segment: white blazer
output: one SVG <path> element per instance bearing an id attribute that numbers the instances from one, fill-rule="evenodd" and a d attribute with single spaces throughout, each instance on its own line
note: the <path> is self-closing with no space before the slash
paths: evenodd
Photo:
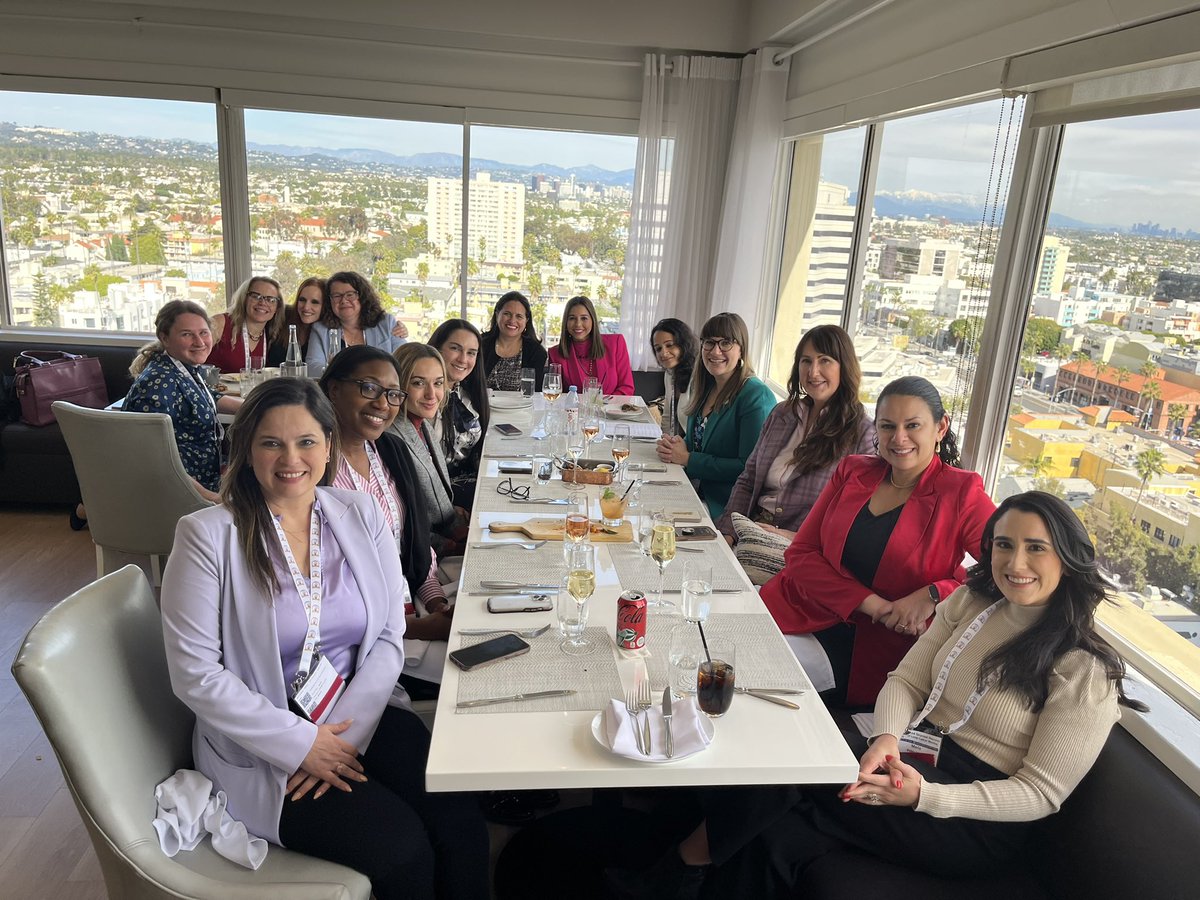
<path id="1" fill-rule="evenodd" d="M 228 812 L 252 833 L 279 845 L 278 825 L 288 777 L 298 769 L 315 740 L 318 727 L 289 710 L 272 598 L 251 577 L 230 511 L 221 504 L 181 518 L 162 583 L 161 604 L 168 667 L 174 692 L 197 716 L 193 742 L 194 765 L 228 795 Z M 354 675 L 326 721 L 355 720 L 341 738 L 365 752 L 403 667 L 404 606 L 407 587 L 393 538 L 375 499 L 364 493 L 318 487 L 321 510 L 354 575 L 366 603 L 367 621 Z"/>

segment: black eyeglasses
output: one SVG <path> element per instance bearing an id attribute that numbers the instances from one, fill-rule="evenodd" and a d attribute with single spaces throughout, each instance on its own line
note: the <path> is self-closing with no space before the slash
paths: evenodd
<path id="1" fill-rule="evenodd" d="M 394 407 L 401 407 L 409 395 L 407 391 L 397 388 L 386 389 L 377 383 L 368 380 L 346 379 L 336 379 L 344 382 L 357 384 L 362 397 L 371 400 L 375 400 L 382 396 L 386 397 L 387 404 Z"/>
<path id="2" fill-rule="evenodd" d="M 511 477 L 499 483 L 496 489 L 498 493 L 512 497 L 518 500 L 527 500 L 530 495 L 530 485 L 515 485 Z"/>
<path id="3" fill-rule="evenodd" d="M 276 296 L 265 295 L 252 291 L 248 291 L 246 295 L 250 301 L 255 302 L 265 301 L 273 304 L 277 304 L 280 302 L 280 298 Z"/>
<path id="4" fill-rule="evenodd" d="M 737 342 L 729 339 L 704 339 L 701 343 L 702 349 L 706 352 L 710 352 L 715 349 L 719 348 L 721 352 L 729 352 Z"/>

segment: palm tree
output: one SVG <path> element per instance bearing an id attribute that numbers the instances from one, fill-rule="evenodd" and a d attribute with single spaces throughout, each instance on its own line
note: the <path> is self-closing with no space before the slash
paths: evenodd
<path id="1" fill-rule="evenodd" d="M 1052 458 L 1034 454 L 1029 457 L 1021 468 L 1028 474 L 1036 479 L 1040 479 L 1049 477 L 1055 466 L 1054 462 Z"/>
<path id="2" fill-rule="evenodd" d="M 1114 380 L 1117 388 L 1117 398 L 1113 405 L 1120 409 L 1119 401 L 1120 401 L 1121 386 L 1132 377 L 1132 372 L 1126 367 L 1122 366 L 1117 369 Z"/>
<path id="3" fill-rule="evenodd" d="M 1107 374 L 1109 368 L 1104 362 L 1098 362 L 1095 366 L 1095 374 L 1092 383 L 1092 391 L 1089 400 L 1089 406 L 1094 405 L 1094 401 L 1096 390 L 1103 375 Z"/>
<path id="4" fill-rule="evenodd" d="M 1139 400 L 1139 417 L 1138 421 L 1139 427 L 1149 428 L 1149 425 L 1152 420 L 1152 415 L 1154 403 L 1161 399 L 1161 385 L 1156 381 L 1151 380 L 1146 382 L 1142 392 L 1142 396 L 1146 401 L 1146 408 L 1143 413 Z M 1146 424 L 1142 422 L 1144 416 L 1147 420 Z"/>
<path id="5" fill-rule="evenodd" d="M 1136 498 L 1131 519 L 1136 522 L 1137 518 L 1137 512 L 1143 492 L 1150 478 L 1165 473 L 1165 457 L 1161 450 L 1152 447 L 1138 454 L 1135 460 L 1135 470 L 1141 481 L 1138 494 Z"/>
<path id="6" fill-rule="evenodd" d="M 1071 355 L 1076 365 L 1072 387 L 1073 396 L 1077 398 L 1078 392 L 1078 386 L 1084 363 L 1090 361 L 1090 357 L 1086 350 L 1079 350 Z"/>
<path id="7" fill-rule="evenodd" d="M 1168 405 L 1168 431 L 1172 430 L 1171 425 L 1178 422 L 1178 428 L 1181 432 L 1184 427 L 1184 423 L 1188 413 L 1188 405 L 1181 403 L 1172 403 Z"/>

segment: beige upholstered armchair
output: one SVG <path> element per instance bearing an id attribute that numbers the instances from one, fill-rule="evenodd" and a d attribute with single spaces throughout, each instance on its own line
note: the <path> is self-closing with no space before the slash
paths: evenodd
<path id="1" fill-rule="evenodd" d="M 12 665 L 13 675 L 29 700 L 57 756 L 68 787 L 88 831 L 103 872 L 109 897 L 125 900 L 197 898 L 225 900 L 368 900 L 371 888 L 366 878 L 353 870 L 272 846 L 263 865 L 255 872 L 227 861 L 216 853 L 207 839 L 195 850 L 169 858 L 161 851 L 152 823 L 155 813 L 154 787 L 178 769 L 191 767 L 192 714 L 171 692 L 158 609 L 144 574 L 136 566 L 128 566 L 79 590 L 47 613 L 31 630 Z"/>

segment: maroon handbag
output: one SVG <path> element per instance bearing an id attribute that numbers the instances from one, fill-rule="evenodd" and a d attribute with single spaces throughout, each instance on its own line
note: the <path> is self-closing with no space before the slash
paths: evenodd
<path id="1" fill-rule="evenodd" d="M 56 422 L 51 406 L 54 400 L 64 400 L 80 406 L 100 409 L 108 405 L 108 395 L 99 359 L 58 351 L 43 351 L 25 350 L 13 360 L 16 373 L 15 388 L 20 405 L 22 422 L 35 426 L 44 426 Z"/>

